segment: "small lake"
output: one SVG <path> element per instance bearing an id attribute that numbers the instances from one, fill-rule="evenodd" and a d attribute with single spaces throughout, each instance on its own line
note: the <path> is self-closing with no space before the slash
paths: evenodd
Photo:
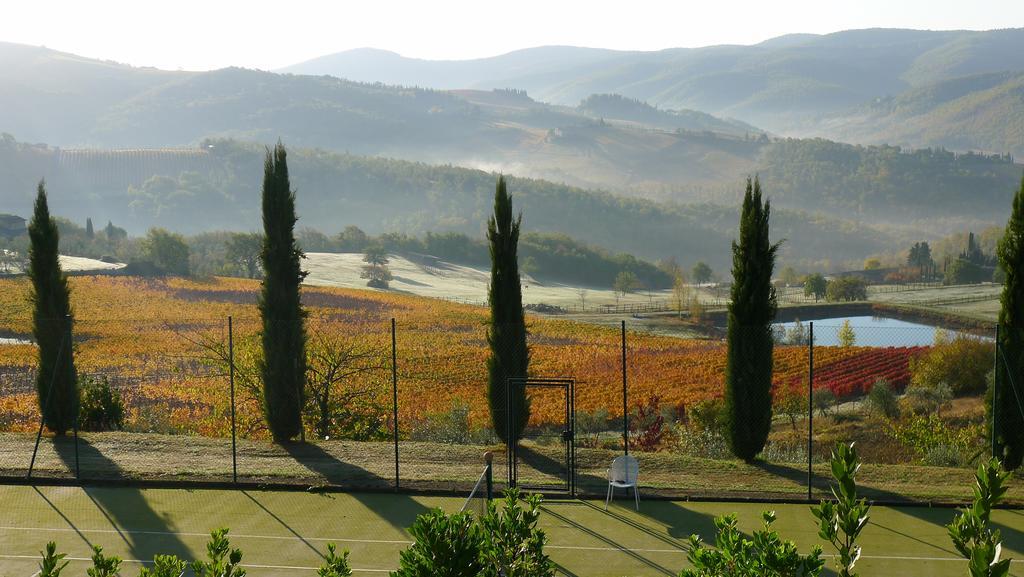
<path id="1" fill-rule="evenodd" d="M 839 346 L 839 330 L 845 321 L 849 321 L 854 333 L 856 346 L 885 347 L 927 346 L 935 344 L 936 331 L 939 327 L 882 317 L 863 316 L 820 319 L 813 321 L 815 344 L 823 346 Z M 775 325 L 783 328 L 789 333 L 796 323 L 792 322 Z M 801 321 L 805 331 L 809 330 L 809 322 Z"/>

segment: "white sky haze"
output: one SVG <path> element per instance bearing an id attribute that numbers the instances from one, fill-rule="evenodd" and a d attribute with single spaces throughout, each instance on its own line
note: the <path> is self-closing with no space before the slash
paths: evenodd
<path id="1" fill-rule="evenodd" d="M 469 1 L 321 0 L 174 0 L 26 0 L 6 3 L 0 24 L 0 41 L 39 45 L 84 56 L 159 68 L 203 70 L 232 66 L 273 69 L 331 53 L 359 47 L 385 48 L 413 58 L 462 59 L 490 56 L 531 46 L 559 44 L 634 50 L 650 50 L 729 43 L 750 44 L 787 33 L 825 33 L 848 29 L 878 27 L 981 30 L 1024 26 L 1024 0 L 882 0 L 668 1 L 634 0 L 615 2 L 568 0 Z"/>

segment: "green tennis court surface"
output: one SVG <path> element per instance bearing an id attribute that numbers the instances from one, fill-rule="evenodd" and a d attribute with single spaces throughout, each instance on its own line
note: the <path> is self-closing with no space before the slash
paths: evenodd
<path id="1" fill-rule="evenodd" d="M 351 561 L 357 575 L 382 575 L 396 567 L 399 552 L 409 544 L 406 529 L 418 514 L 436 506 L 452 512 L 460 508 L 464 499 L 383 494 L 324 494 L 287 492 L 2 486 L 0 490 L 0 577 L 29 577 L 37 571 L 38 553 L 50 539 L 73 559 L 68 575 L 83 575 L 91 544 L 101 544 L 106 551 L 132 561 L 124 567 L 123 575 L 137 574 L 137 560 L 149 560 L 157 553 L 173 553 L 188 559 L 202 554 L 209 529 L 230 526 L 232 543 L 244 551 L 243 563 L 252 575 L 314 575 L 329 541 L 351 550 Z M 713 540 L 713 517 L 734 511 L 740 515 L 741 528 L 748 533 L 758 526 L 761 509 L 772 508 L 778 513 L 777 529 L 805 549 L 817 542 L 815 524 L 806 506 L 642 501 L 639 514 L 624 500 L 605 513 L 599 501 L 547 501 L 541 521 L 549 537 L 548 552 L 564 575 L 587 577 L 674 575 L 685 565 L 685 539 L 693 531 Z M 863 537 L 864 558 L 858 566 L 861 576 L 964 576 L 967 565 L 956 557 L 943 526 L 955 513 L 949 509 L 876 507 Z M 1024 511 L 997 511 L 992 519 L 1004 534 L 1004 553 L 1024 561 Z M 1012 575 L 1024 575 L 1024 563 L 1014 563 Z"/>

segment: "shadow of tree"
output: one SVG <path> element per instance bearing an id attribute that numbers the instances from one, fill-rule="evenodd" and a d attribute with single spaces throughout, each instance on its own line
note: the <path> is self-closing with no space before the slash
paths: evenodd
<path id="1" fill-rule="evenodd" d="M 152 507 L 141 490 L 129 487 L 109 488 L 84 487 L 83 491 L 130 550 L 135 559 L 150 560 L 157 554 L 172 554 L 187 559 L 193 556 L 189 549 L 180 539 L 169 521 Z M 122 472 L 116 463 L 104 455 L 86 439 L 80 438 L 78 444 L 78 458 L 82 468 L 103 471 L 120 478 L 126 478 L 126 473 Z M 76 455 L 75 440 L 71 438 L 57 438 L 53 440 L 55 452 L 69 469 L 74 471 Z M 51 501 L 49 505 L 65 517 Z"/>

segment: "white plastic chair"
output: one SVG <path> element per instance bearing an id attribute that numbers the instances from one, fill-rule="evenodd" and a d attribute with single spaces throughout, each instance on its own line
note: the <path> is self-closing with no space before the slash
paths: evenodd
<path id="1" fill-rule="evenodd" d="M 624 455 L 615 458 L 612 462 L 611 466 L 608 470 L 608 479 L 609 483 L 607 493 L 605 510 L 607 511 L 610 500 L 614 497 L 614 488 L 626 488 L 628 493 L 628 488 L 633 487 L 634 493 L 636 510 L 639 511 L 639 500 L 638 485 L 639 463 L 635 457 L 628 455 Z"/>

